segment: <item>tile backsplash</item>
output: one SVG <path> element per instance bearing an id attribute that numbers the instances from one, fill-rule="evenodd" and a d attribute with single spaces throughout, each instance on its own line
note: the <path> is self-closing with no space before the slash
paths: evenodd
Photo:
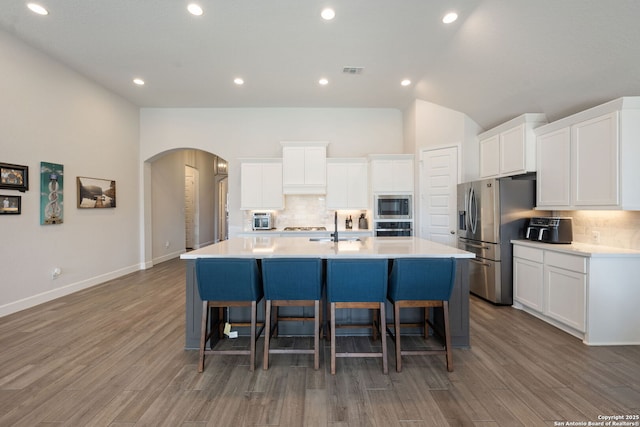
<path id="1" fill-rule="evenodd" d="M 325 226 L 333 222 L 333 211 L 328 211 L 326 207 L 326 201 L 324 195 L 287 195 L 285 198 L 285 209 L 277 212 L 276 223 L 276 228 L 282 228 L 288 226 Z"/>
<path id="2" fill-rule="evenodd" d="M 335 210 L 326 209 L 326 200 L 324 195 L 285 195 L 285 209 L 274 212 L 275 214 L 275 228 L 280 229 L 285 227 L 298 226 L 304 227 L 325 226 L 329 230 L 333 229 L 334 217 Z M 358 218 L 361 212 L 366 212 L 366 216 L 370 217 L 370 211 L 355 210 L 351 211 L 341 209 L 338 213 L 338 225 L 339 229 L 344 229 L 346 216 L 351 215 L 353 220 L 353 229 L 357 231 L 358 225 Z M 245 231 L 251 230 L 251 225 L 252 211 L 245 211 L 244 216 Z M 368 227 L 372 226 L 370 219 Z"/>
<path id="3" fill-rule="evenodd" d="M 640 250 L 640 211 L 561 211 L 555 213 L 559 216 L 573 217 L 573 225 L 574 241 L 581 243 L 596 244 L 607 246 L 618 247 L 628 249 Z"/>

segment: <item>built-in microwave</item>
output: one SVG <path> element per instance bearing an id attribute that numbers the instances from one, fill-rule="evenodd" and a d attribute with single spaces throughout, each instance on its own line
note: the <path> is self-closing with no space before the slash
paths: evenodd
<path id="1" fill-rule="evenodd" d="M 412 219 L 412 195 L 376 195 L 374 198 L 374 219 Z"/>

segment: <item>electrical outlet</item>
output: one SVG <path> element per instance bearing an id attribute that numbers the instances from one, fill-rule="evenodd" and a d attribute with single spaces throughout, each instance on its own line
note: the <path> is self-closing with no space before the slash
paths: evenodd
<path id="1" fill-rule="evenodd" d="M 592 233 L 592 241 L 595 243 L 600 243 L 600 232 L 596 230 L 593 230 Z"/>
<path id="2" fill-rule="evenodd" d="M 165 248 L 169 248 L 170 244 L 169 240 L 168 242 L 167 240 L 165 243 Z"/>

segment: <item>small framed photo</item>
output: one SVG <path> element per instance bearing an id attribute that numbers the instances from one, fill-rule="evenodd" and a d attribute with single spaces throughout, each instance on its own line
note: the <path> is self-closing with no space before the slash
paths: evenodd
<path id="1" fill-rule="evenodd" d="M 105 208 L 116 208 L 116 180 L 101 179 L 84 177 L 77 177 L 77 184 L 78 196 L 77 207 L 82 209 Z"/>
<path id="2" fill-rule="evenodd" d="M 23 192 L 28 191 L 28 166 L 16 165 L 14 164 L 0 163 L 0 188 L 17 190 Z"/>
<path id="3" fill-rule="evenodd" d="M 21 214 L 21 196 L 9 195 L 0 195 L 0 214 L 4 215 L 5 214 Z"/>

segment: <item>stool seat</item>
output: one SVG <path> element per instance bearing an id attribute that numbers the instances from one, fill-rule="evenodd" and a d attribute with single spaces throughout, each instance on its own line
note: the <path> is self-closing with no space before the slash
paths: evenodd
<path id="1" fill-rule="evenodd" d="M 263 291 L 261 275 L 258 267 L 257 260 L 249 258 L 197 258 L 196 263 L 196 276 L 199 294 L 203 304 L 201 326 L 201 333 L 198 368 L 198 372 L 204 372 L 205 355 L 221 354 L 232 355 L 250 355 L 249 371 L 253 371 L 255 367 L 256 341 L 259 337 L 264 326 L 257 330 L 257 304 L 263 299 Z M 219 315 L 216 322 L 210 322 L 211 309 L 224 307 L 250 307 L 251 312 L 250 329 L 250 342 L 249 349 L 225 350 L 216 350 L 215 345 L 222 337 L 222 325 L 224 321 L 224 315 Z M 216 330 L 218 331 L 218 340 L 213 340 Z M 209 341 L 209 350 L 205 348 Z"/>
<path id="2" fill-rule="evenodd" d="M 453 366 L 449 322 L 449 302 L 455 280 L 456 263 L 454 258 L 400 258 L 394 260 L 389 278 L 388 299 L 393 304 L 394 314 L 394 331 L 387 329 L 390 336 L 395 345 L 396 355 L 396 372 L 402 372 L 402 355 L 413 355 L 445 354 L 447 370 L 453 372 Z M 425 339 L 429 337 L 429 325 L 437 333 L 443 335 L 444 345 L 442 349 L 419 350 L 401 350 L 401 333 L 400 308 L 419 307 L 424 309 L 424 324 L 410 324 L 410 326 L 423 326 Z M 444 331 L 440 332 L 434 328 L 429 316 L 429 310 L 433 307 L 442 307 Z"/>
<path id="3" fill-rule="evenodd" d="M 265 336 L 263 369 L 268 369 L 270 354 L 281 353 L 314 354 L 314 369 L 319 369 L 320 344 L 320 332 L 322 319 L 320 303 L 324 281 L 323 265 L 321 258 L 264 258 L 262 262 L 262 274 L 266 305 L 265 312 Z M 279 321 L 314 321 L 314 349 L 271 349 L 271 337 L 277 334 Z M 310 306 L 314 307 L 314 316 L 280 316 L 277 308 L 282 306 L 296 306 L 301 307 Z M 275 317 L 271 309 L 275 307 Z M 275 320 L 272 326 L 273 316 Z"/>
<path id="4" fill-rule="evenodd" d="M 327 259 L 327 298 L 330 305 L 331 368 L 331 375 L 336 373 L 336 357 L 382 357 L 383 373 L 388 373 L 386 341 L 386 325 L 385 304 L 387 292 L 388 274 L 388 259 Z M 375 314 L 379 309 L 380 313 L 378 327 L 381 337 L 381 352 L 336 352 L 336 309 L 354 308 L 373 309 Z"/>

